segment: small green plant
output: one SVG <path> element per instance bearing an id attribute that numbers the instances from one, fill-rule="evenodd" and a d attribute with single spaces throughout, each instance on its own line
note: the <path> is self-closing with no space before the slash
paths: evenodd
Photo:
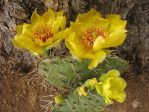
<path id="1" fill-rule="evenodd" d="M 40 74 L 44 75 L 49 83 L 59 89 L 59 95 L 54 96 L 53 102 L 51 106 L 53 112 L 98 112 L 103 110 L 107 105 L 112 104 L 112 99 L 121 103 L 125 100 L 126 95 L 124 90 L 126 86 L 125 80 L 120 77 L 120 73 L 124 73 L 128 67 L 128 62 L 112 54 L 112 50 L 109 50 L 109 48 L 118 46 L 122 45 L 126 37 L 126 31 L 125 27 L 127 22 L 121 19 L 119 15 L 114 14 L 110 14 L 103 18 L 101 14 L 97 10 L 92 9 L 88 12 L 83 14 L 79 14 L 75 22 L 71 22 L 69 28 L 66 28 L 66 18 L 63 14 L 63 11 L 59 11 L 57 12 L 49 8 L 46 13 L 41 16 L 37 13 L 37 10 L 34 11 L 31 17 L 31 24 L 25 24 L 17 26 L 17 33 L 12 41 L 13 44 L 18 48 L 25 48 L 29 50 L 32 54 L 37 55 L 45 56 L 48 58 L 43 60 L 39 63 L 38 69 Z M 68 49 L 70 54 L 68 55 L 63 55 L 63 58 L 57 57 L 56 56 L 50 59 L 48 57 L 48 51 L 53 48 L 59 45 L 62 40 L 65 40 L 65 45 Z"/>

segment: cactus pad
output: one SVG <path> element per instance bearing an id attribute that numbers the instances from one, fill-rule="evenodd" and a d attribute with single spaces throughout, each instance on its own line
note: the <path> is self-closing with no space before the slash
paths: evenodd
<path id="1" fill-rule="evenodd" d="M 105 104 L 103 98 L 96 93 L 92 93 L 90 92 L 89 91 L 88 96 L 80 96 L 75 92 L 70 92 L 64 99 L 62 103 L 60 104 L 56 104 L 54 105 L 52 110 L 54 110 L 51 112 L 98 112 L 104 108 Z"/>
<path id="2" fill-rule="evenodd" d="M 88 60 L 84 60 L 81 62 L 79 62 L 71 57 L 67 57 L 65 58 L 61 58 L 47 59 L 42 61 L 39 66 L 39 72 L 43 74 L 47 77 L 49 83 L 53 85 L 62 90 L 65 89 L 70 89 L 76 87 L 79 83 L 83 83 L 88 79 L 95 77 L 100 77 L 101 74 L 106 72 L 112 69 L 116 69 L 120 71 L 120 72 L 124 72 L 128 66 L 128 64 L 127 62 L 123 60 L 118 58 L 119 57 L 110 57 L 106 58 L 104 62 L 100 64 L 99 65 L 97 68 L 90 70 L 88 68 L 89 61 Z"/>

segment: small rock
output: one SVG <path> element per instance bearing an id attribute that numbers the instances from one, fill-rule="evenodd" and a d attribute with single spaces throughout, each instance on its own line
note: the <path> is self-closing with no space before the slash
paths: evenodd
<path id="1" fill-rule="evenodd" d="M 133 100 L 132 105 L 132 106 L 134 109 L 138 107 L 140 104 L 137 100 Z"/>

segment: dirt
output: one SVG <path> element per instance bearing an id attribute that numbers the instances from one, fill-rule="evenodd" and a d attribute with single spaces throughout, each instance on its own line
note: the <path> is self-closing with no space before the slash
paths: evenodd
<path id="1" fill-rule="evenodd" d="M 47 95 L 50 95 L 54 93 L 56 93 L 56 89 L 48 84 L 41 75 L 38 74 L 35 68 L 33 69 L 28 73 L 20 73 L 16 67 L 15 63 L 15 59 L 10 57 L 6 59 L 0 57 L 1 62 L 0 65 L 0 112 L 44 112 L 46 108 L 49 108 L 49 105 L 45 105 L 49 102 L 42 102 L 42 101 L 44 97 L 48 100 L 50 101 L 51 99 L 52 98 Z M 43 108 L 42 109 L 41 105 L 44 105 L 45 107 Z"/>
<path id="2" fill-rule="evenodd" d="M 50 112 L 50 103 L 52 100 L 52 95 L 54 95 L 55 94 L 57 90 L 53 87 L 48 84 L 44 79 L 42 75 L 38 74 L 35 66 L 30 72 L 26 73 L 20 73 L 20 72 L 16 67 L 15 62 L 16 60 L 12 57 L 2 58 L 4 57 L 0 56 L 1 60 L 0 65 L 0 112 Z M 126 88 L 127 97 L 125 102 L 121 104 L 115 102 L 113 105 L 107 107 L 104 111 L 105 112 L 149 112 L 149 75 L 141 75 L 143 74 L 137 75 L 129 72 L 123 75 L 127 82 L 127 90 Z"/>

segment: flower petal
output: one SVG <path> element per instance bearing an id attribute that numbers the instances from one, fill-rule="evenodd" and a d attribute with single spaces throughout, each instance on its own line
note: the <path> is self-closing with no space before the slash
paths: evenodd
<path id="1" fill-rule="evenodd" d="M 22 34 L 28 36 L 26 37 L 31 37 L 33 35 L 31 31 L 31 25 L 29 24 L 25 24 L 27 23 L 23 24 L 22 30 Z"/>
<path id="2" fill-rule="evenodd" d="M 83 84 L 82 86 L 77 88 L 77 92 L 79 95 L 80 96 L 87 96 L 88 94 L 85 89 L 85 86 Z"/>
<path id="3" fill-rule="evenodd" d="M 56 12 L 50 8 L 49 8 L 47 12 L 45 12 L 42 16 L 42 20 L 45 21 L 45 24 L 46 22 L 48 26 L 53 25 L 51 24 L 55 21 L 56 17 Z"/>
<path id="4" fill-rule="evenodd" d="M 110 24 L 109 20 L 107 19 L 102 18 L 97 15 L 93 18 L 93 20 L 94 24 L 100 27 L 105 30 L 107 30 Z"/>
<path id="5" fill-rule="evenodd" d="M 60 30 L 63 30 L 65 28 L 66 24 L 66 18 L 64 17 L 56 17 L 58 18 L 54 21 L 52 29 L 52 32 L 56 33 Z"/>
<path id="6" fill-rule="evenodd" d="M 98 83 L 96 78 L 91 78 L 93 79 L 89 79 L 85 82 L 85 86 L 90 90 L 94 89 L 95 85 Z"/>
<path id="7" fill-rule="evenodd" d="M 24 35 L 16 35 L 12 41 L 13 44 L 18 48 L 29 48 L 30 46 L 34 46 L 34 42 L 29 38 Z"/>
<path id="8" fill-rule="evenodd" d="M 57 40 L 46 46 L 46 50 L 48 50 L 52 48 L 57 46 L 62 40 L 63 39 L 58 39 L 60 40 Z"/>
<path id="9" fill-rule="evenodd" d="M 35 37 L 34 41 L 37 46 L 44 46 L 44 44 L 40 39 L 36 38 Z"/>
<path id="10" fill-rule="evenodd" d="M 124 92 L 117 94 L 114 96 L 113 95 L 113 99 L 120 103 L 124 102 L 124 101 L 126 97 L 126 93 Z"/>
<path id="11" fill-rule="evenodd" d="M 47 46 L 60 39 L 61 40 L 65 38 L 65 36 L 62 31 L 60 32 L 59 32 L 55 34 L 54 33 L 54 37 L 47 39 L 46 42 L 43 43 L 44 46 Z"/>
<path id="12" fill-rule="evenodd" d="M 125 30 L 125 29 L 127 22 L 128 21 L 122 20 L 121 20 L 119 15 L 114 14 L 110 14 L 109 16 L 108 14 L 106 18 L 109 20 L 110 24 L 108 31 L 109 33 L 116 32 L 118 31 L 116 30 L 120 31 L 118 30 Z"/>
<path id="13" fill-rule="evenodd" d="M 105 43 L 105 39 L 103 37 L 99 36 L 98 36 L 95 41 L 93 45 L 93 51 L 97 51 L 102 49 L 103 48 L 104 48 Z"/>
<path id="14" fill-rule="evenodd" d="M 125 42 L 126 35 L 125 31 L 116 31 L 118 32 L 114 32 L 109 35 L 106 39 L 106 42 L 104 46 L 106 48 L 111 47 L 115 47 L 123 44 L 124 40 Z"/>
<path id="15" fill-rule="evenodd" d="M 79 14 L 77 18 L 76 22 L 81 22 L 86 23 L 87 22 L 91 22 L 93 17 L 96 15 L 99 15 L 97 16 L 101 17 L 101 14 L 97 11 L 93 9 L 92 9 L 88 12 L 83 14 Z"/>
<path id="16" fill-rule="evenodd" d="M 84 23 L 77 23 L 71 22 L 71 28 L 72 32 L 75 32 L 76 34 L 76 36 L 81 37 L 82 37 L 84 32 L 86 31 L 89 26 L 92 26 Z"/>
<path id="17" fill-rule="evenodd" d="M 112 91 L 112 95 L 111 93 L 110 98 L 115 100 L 119 102 L 123 102 L 126 96 L 125 91 L 124 93 L 125 86 L 126 88 L 126 84 L 125 80 L 119 77 L 120 78 L 113 78 L 110 82 L 111 84 L 110 91 Z"/>
<path id="18" fill-rule="evenodd" d="M 43 48 L 38 46 L 31 46 L 27 49 L 30 51 L 34 54 L 39 55 L 37 54 L 42 54 L 43 52 Z"/>
<path id="19" fill-rule="evenodd" d="M 19 25 L 15 28 L 17 29 L 17 34 L 21 34 L 22 33 L 23 25 Z"/>
<path id="20" fill-rule="evenodd" d="M 94 53 L 94 57 L 88 67 L 89 69 L 93 69 L 93 68 L 97 67 L 97 65 L 103 61 L 106 57 L 106 52 L 105 52 L 102 50 Z"/>
<path id="21" fill-rule="evenodd" d="M 34 24 L 38 23 L 38 22 L 41 18 L 41 16 L 37 13 L 37 9 L 36 8 L 32 14 L 31 19 L 31 23 Z"/>
<path id="22" fill-rule="evenodd" d="M 64 15 L 64 11 L 58 11 L 56 15 L 57 17 L 62 16 Z"/>
<path id="23" fill-rule="evenodd" d="M 68 48 L 72 51 L 70 52 L 74 52 L 72 53 L 76 55 L 76 57 L 83 58 L 87 58 L 92 59 L 94 56 L 93 51 L 90 49 L 85 47 L 82 43 L 80 39 L 81 38 L 76 37 L 76 35 L 74 32 L 70 34 L 68 38 L 67 37 L 65 42 L 67 47 Z"/>
<path id="24" fill-rule="evenodd" d="M 104 74 L 100 77 L 100 81 L 102 81 L 108 79 L 109 77 L 118 78 L 120 76 L 120 72 L 114 69 L 112 70 L 110 70 L 105 76 Z"/>

